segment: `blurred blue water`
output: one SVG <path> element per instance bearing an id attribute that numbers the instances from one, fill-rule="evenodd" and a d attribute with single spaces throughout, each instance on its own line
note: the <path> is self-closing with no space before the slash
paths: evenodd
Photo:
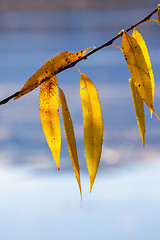
<path id="1" fill-rule="evenodd" d="M 39 88 L 16 101 L 11 101 L 0 108 L 0 155 L 1 177 L 0 192 L 3 197 L 0 201 L 0 224 L 1 228 L 0 239 L 14 240 L 25 239 L 71 239 L 75 238 L 79 239 L 93 237 L 91 238 L 112 239 L 159 239 L 159 191 L 160 181 L 158 171 L 160 167 L 158 162 L 160 155 L 159 145 L 160 141 L 160 127 L 155 115 L 150 121 L 150 112 L 146 107 L 146 148 L 143 150 L 134 112 L 128 81 L 130 75 L 121 52 L 113 47 L 109 47 L 91 56 L 85 61 L 78 64 L 79 69 L 90 77 L 97 87 L 99 94 L 103 113 L 104 127 L 104 139 L 102 159 L 96 180 L 95 188 L 91 196 L 87 195 L 89 188 L 89 181 L 86 174 L 86 166 L 84 154 L 83 137 L 82 114 L 79 93 L 79 73 L 74 69 L 68 70 L 58 75 L 58 80 L 61 87 L 65 92 L 75 128 L 84 191 L 84 205 L 82 209 L 79 208 L 79 193 L 73 174 L 65 140 L 64 131 L 62 133 L 61 173 L 57 173 L 55 165 L 41 128 L 38 106 Z M 126 28 L 147 14 L 150 10 L 138 11 L 127 10 L 123 11 L 102 11 L 31 13 L 21 13 L 17 12 L 0 13 L 0 99 L 6 97 L 20 89 L 29 77 L 46 61 L 61 51 L 67 50 L 74 52 L 92 46 L 98 46 L 116 35 L 122 28 Z M 159 83 L 160 75 L 160 48 L 159 44 L 160 32 L 158 24 L 148 22 L 138 28 L 146 41 L 152 61 L 156 87 L 155 107 L 159 116 L 160 87 Z M 121 38 L 115 44 L 121 44 Z"/>

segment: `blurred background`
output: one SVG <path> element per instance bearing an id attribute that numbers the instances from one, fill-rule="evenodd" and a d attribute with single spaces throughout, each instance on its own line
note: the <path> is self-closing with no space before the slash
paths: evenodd
<path id="1" fill-rule="evenodd" d="M 121 51 L 112 47 L 107 47 L 77 65 L 83 73 L 87 74 L 97 87 L 102 107 L 104 126 L 104 140 L 102 157 L 92 193 L 89 193 L 89 179 L 84 155 L 82 113 L 79 92 L 79 82 L 80 76 L 77 70 L 71 69 L 57 75 L 60 87 L 64 90 L 70 110 L 75 130 L 80 164 L 83 195 L 83 202 L 81 207 L 78 186 L 72 168 L 67 148 L 63 126 L 62 134 L 61 172 L 58 172 L 41 127 L 38 102 L 39 94 L 39 88 L 19 99 L 0 106 L 0 239 L 11 240 L 22 240 L 78 239 L 104 239 L 143 240 L 160 240 L 160 125 L 155 116 L 150 120 L 150 111 L 145 107 L 146 123 L 146 145 L 143 149 L 136 121 L 129 83 L 130 74 Z M 125 29 L 134 24 L 155 9 L 159 1 L 143 0 L 139 1 L 115 0 L 58 0 L 27 0 L 0 0 L 0 99 L 7 97 L 20 89 L 30 76 L 44 63 L 57 54 L 66 50 L 74 52 L 93 46 L 99 46 L 116 35 L 121 29 Z M 157 23 L 149 22 L 138 27 L 147 44 L 155 77 L 155 108 L 160 116 L 160 43 L 160 29 Z M 121 46 L 121 38 L 113 43 Z"/>

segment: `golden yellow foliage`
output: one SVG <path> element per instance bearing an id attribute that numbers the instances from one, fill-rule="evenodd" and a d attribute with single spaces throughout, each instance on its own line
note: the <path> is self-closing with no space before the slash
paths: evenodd
<path id="1" fill-rule="evenodd" d="M 158 4 L 158 21 L 160 25 L 160 4 Z"/>
<path id="2" fill-rule="evenodd" d="M 80 173 L 78 157 L 77 152 L 75 136 L 74 132 L 73 125 L 69 110 L 67 104 L 65 96 L 61 88 L 59 88 L 59 93 L 61 108 L 62 110 L 63 120 L 65 131 L 68 147 L 69 152 L 72 163 L 73 168 L 75 175 L 76 178 L 79 186 L 81 197 L 82 198 L 81 184 L 80 179 Z"/>
<path id="3" fill-rule="evenodd" d="M 152 98 L 153 104 L 154 102 L 154 88 L 155 90 L 154 77 L 152 67 L 149 55 L 147 47 L 143 38 L 141 34 L 135 29 L 134 28 L 132 36 L 135 38 L 141 49 L 145 60 L 148 68 L 151 82 Z M 152 109 L 151 111 L 151 119 L 152 117 Z"/>
<path id="4" fill-rule="evenodd" d="M 66 66 L 71 63 L 72 63 L 80 58 L 85 55 L 86 51 L 90 49 L 90 48 L 84 50 L 76 52 L 77 53 L 72 53 L 68 51 L 65 51 L 59 54 L 52 58 L 39 68 L 29 79 L 24 85 L 23 87 L 20 91 L 18 95 L 14 98 L 15 100 L 28 93 L 39 86 L 42 83 L 46 81 L 59 72 Z"/>
<path id="5" fill-rule="evenodd" d="M 74 173 L 79 187 L 81 198 L 82 200 L 82 195 L 80 175 L 80 170 L 77 151 L 76 142 L 71 116 L 69 111 L 64 93 L 58 86 L 56 75 L 57 74 L 69 68 L 74 67 L 77 63 L 103 48 L 109 46 L 113 46 L 122 50 L 129 70 L 131 74 L 131 78 L 129 80 L 136 116 L 138 126 L 142 141 L 143 147 L 145 146 L 145 125 L 144 102 L 150 109 L 152 118 L 152 112 L 154 112 L 158 119 L 159 119 L 154 107 L 154 88 L 155 90 L 154 77 L 152 67 L 147 47 L 143 38 L 139 32 L 135 28 L 142 23 L 149 21 L 160 22 L 160 3 L 149 15 L 130 27 L 126 31 L 121 30 L 118 34 L 108 41 L 86 54 L 86 51 L 94 47 L 73 53 L 66 51 L 62 52 L 52 58 L 42 65 L 28 80 L 24 85 L 21 90 L 0 101 L 0 105 L 4 104 L 14 98 L 15 100 L 28 93 L 40 85 L 39 108 L 42 127 L 48 144 L 56 163 L 58 170 L 60 165 L 61 141 L 61 132 L 59 112 L 59 105 L 61 106 L 64 126 L 68 147 L 68 149 L 72 164 Z M 96 87 L 89 78 L 78 69 L 81 75 L 80 80 L 80 94 L 83 114 L 84 136 L 84 140 L 86 160 L 90 179 L 90 192 L 91 192 L 98 169 L 102 151 L 103 135 L 103 124 L 102 113 L 99 98 Z M 122 48 L 113 44 L 114 41 L 121 37 L 122 35 Z M 158 20 L 151 19 L 152 15 L 158 11 Z M 132 37 L 128 32 L 133 29 Z"/>
<path id="6" fill-rule="evenodd" d="M 56 76 L 54 76 L 47 81 L 41 84 L 40 90 L 39 103 L 40 116 L 41 120 L 42 128 L 44 132 L 47 142 L 54 158 L 58 169 L 59 169 L 60 163 L 61 142 L 61 131 L 60 126 L 59 111 L 58 86 Z"/>
<path id="7" fill-rule="evenodd" d="M 145 146 L 145 119 L 144 108 L 143 101 L 135 85 L 131 77 L 131 79 L 129 79 L 131 90 L 133 100 L 136 116 L 139 129 L 140 134 L 141 136 L 143 147 Z"/>
<path id="8" fill-rule="evenodd" d="M 151 81 L 150 72 L 149 70 L 142 51 L 141 48 L 134 37 L 133 37 L 129 34 L 125 32 L 123 33 L 122 42 L 122 47 L 124 56 L 131 74 L 131 77 L 141 97 L 150 109 L 154 112 L 158 119 L 159 119 L 155 111 L 153 103 L 152 89 L 152 85 Z"/>
<path id="9" fill-rule="evenodd" d="M 102 150 L 103 134 L 103 126 L 102 113 L 98 95 L 96 87 L 88 77 L 88 76 L 82 73 L 81 72 L 80 85 L 80 93 L 83 112 L 84 135 L 85 152 L 88 170 L 90 178 L 90 190 L 91 192 L 92 188 L 97 171 L 99 164 Z"/>

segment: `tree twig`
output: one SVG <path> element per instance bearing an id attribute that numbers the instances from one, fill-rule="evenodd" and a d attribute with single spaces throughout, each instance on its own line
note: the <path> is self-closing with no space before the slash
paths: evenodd
<path id="1" fill-rule="evenodd" d="M 86 60 L 89 56 L 106 47 L 111 45 L 114 41 L 123 35 L 123 31 L 121 31 L 117 34 L 117 35 L 105 43 L 101 45 L 100 46 L 95 48 L 87 54 L 75 61 L 67 65 L 61 69 L 58 73 L 59 73 L 74 66 L 79 62 L 83 60 Z M 158 4 L 156 8 L 148 15 L 146 16 L 141 20 L 133 25 L 131 25 L 128 29 L 124 30 L 125 32 L 129 32 L 130 31 L 139 25 L 149 20 L 152 16 L 153 15 L 157 12 L 159 7 L 160 7 L 160 4 Z M 19 93 L 19 91 L 6 98 L 1 101 L 0 100 L 0 105 L 5 104 L 10 100 L 17 96 Z"/>
<path id="2" fill-rule="evenodd" d="M 5 104 L 10 100 L 16 97 L 16 95 L 17 97 L 20 91 L 19 91 L 6 98 L 1 101 L 0 100 L 0 105 Z"/>
<path id="3" fill-rule="evenodd" d="M 96 52 L 106 47 L 111 45 L 114 41 L 123 35 L 123 31 L 121 31 L 117 34 L 117 35 L 105 43 L 96 48 L 95 48 L 87 54 L 86 55 L 71 63 L 66 66 L 59 71 L 61 72 L 69 68 L 74 66 L 79 62 L 86 59 L 91 55 Z M 146 16 L 141 20 L 135 24 L 130 26 L 128 29 L 124 30 L 125 32 L 129 32 L 130 31 L 139 25 L 149 20 L 152 16 L 153 15 L 158 11 L 158 8 L 159 4 L 150 14 Z"/>

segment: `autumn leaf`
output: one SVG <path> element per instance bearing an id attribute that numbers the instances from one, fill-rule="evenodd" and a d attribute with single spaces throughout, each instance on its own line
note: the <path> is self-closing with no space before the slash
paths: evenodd
<path id="1" fill-rule="evenodd" d="M 60 163 L 61 140 L 61 131 L 60 127 L 59 110 L 58 111 L 59 106 L 58 91 L 58 86 L 56 76 L 54 76 L 47 81 L 41 84 L 40 90 L 39 103 L 40 116 L 41 120 L 42 128 L 44 132 L 48 145 L 52 153 L 54 159 L 56 163 L 58 169 L 59 169 Z"/>
<path id="2" fill-rule="evenodd" d="M 158 4 L 158 21 L 160 25 L 160 4 Z"/>
<path id="3" fill-rule="evenodd" d="M 15 100 L 28 93 L 33 90 L 41 84 L 49 79 L 53 76 L 60 72 L 62 68 L 63 68 L 69 64 L 72 63 L 80 58 L 85 55 L 86 51 L 92 48 L 94 47 L 92 47 L 81 51 L 75 52 L 77 53 L 72 53 L 68 51 L 65 51 L 59 54 L 52 58 L 39 68 L 30 78 L 24 85 L 22 89 L 20 90 L 18 94 L 14 99 Z"/>
<path id="4" fill-rule="evenodd" d="M 122 43 L 123 54 L 124 54 L 127 64 L 131 74 L 131 77 L 141 97 L 150 109 L 154 112 L 158 119 L 160 119 L 159 118 L 155 111 L 153 103 L 152 88 L 150 73 L 150 72 L 147 65 L 142 51 L 141 48 L 134 37 L 133 37 L 129 34 L 125 32 L 123 32 Z"/>
<path id="5" fill-rule="evenodd" d="M 135 111 L 137 120 L 138 128 L 139 126 L 139 131 L 141 136 L 143 147 L 144 149 L 145 143 L 145 121 L 144 106 L 143 101 L 132 79 L 133 78 L 129 79 L 131 90 L 134 106 Z"/>
<path id="6" fill-rule="evenodd" d="M 147 48 L 147 47 L 143 38 L 141 34 L 135 29 L 134 28 L 132 36 L 135 38 L 141 49 L 145 60 L 148 68 L 151 82 L 152 98 L 152 102 L 154 102 L 154 88 L 155 90 L 154 77 L 152 67 L 149 55 Z M 152 109 L 151 111 L 151 119 L 152 117 Z"/>
<path id="7" fill-rule="evenodd" d="M 83 113 L 84 135 L 85 152 L 88 170 L 90 178 L 90 190 L 91 192 L 98 168 L 100 160 L 102 150 L 103 134 L 103 126 L 102 113 L 99 99 L 96 87 L 88 77 L 88 76 L 82 73 L 81 72 L 80 85 L 80 92 L 82 107 Z"/>
<path id="8" fill-rule="evenodd" d="M 75 136 L 74 132 L 73 125 L 69 110 L 67 104 L 65 96 L 61 88 L 59 88 L 59 94 L 61 106 L 63 118 L 63 120 L 65 131 L 68 147 L 69 152 L 72 163 L 73 168 L 75 175 L 76 178 L 79 186 L 81 197 L 82 198 L 81 184 L 80 179 L 80 173 L 78 157 L 77 152 Z"/>

